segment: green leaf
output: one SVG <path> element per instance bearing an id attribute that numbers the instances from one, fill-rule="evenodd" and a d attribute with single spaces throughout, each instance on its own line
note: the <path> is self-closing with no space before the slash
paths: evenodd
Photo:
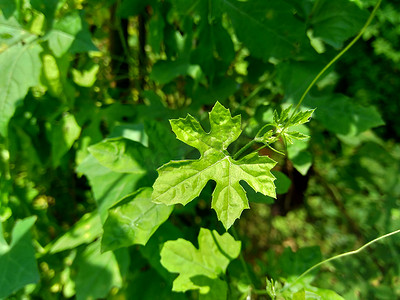
<path id="1" fill-rule="evenodd" d="M 282 134 L 282 138 L 283 138 L 286 144 L 293 144 L 294 140 L 305 140 L 309 138 L 309 136 L 299 132 L 295 131 L 287 131 L 285 130 Z"/>
<path id="2" fill-rule="evenodd" d="M 91 36 L 88 30 L 87 25 L 78 11 L 74 11 L 74 12 L 60 19 L 55 22 L 53 27 L 50 31 L 47 37 L 49 42 L 49 47 L 58 58 L 68 52 L 73 53 L 77 53 L 89 51 L 93 51 L 97 50 L 92 41 L 91 40 Z"/>
<path id="3" fill-rule="evenodd" d="M 149 141 L 148 135 L 146 133 L 144 129 L 144 125 L 142 124 L 122 124 L 124 125 L 119 125 L 115 126 L 109 135 L 108 138 L 123 138 L 134 141 L 138 142 L 144 146 L 148 147 Z"/>
<path id="4" fill-rule="evenodd" d="M 0 134 L 6 137 L 7 131 L 7 126 L 10 119 L 13 115 L 17 106 L 21 104 L 29 89 L 39 83 L 39 78 L 42 65 L 39 55 L 42 50 L 41 46 L 38 44 L 28 44 L 24 45 L 20 44 L 16 44 L 0 54 L 0 81 L 1 85 L 0 94 Z"/>
<path id="5" fill-rule="evenodd" d="M 368 14 L 365 10 L 361 10 L 354 2 L 346 0 L 337 0 L 333 1 L 329 0 L 322 0 L 317 2 L 313 10 L 310 22 L 314 30 L 314 36 L 320 38 L 327 43 L 336 48 L 341 48 L 345 40 L 346 40 L 357 33 L 366 21 Z"/>
<path id="6" fill-rule="evenodd" d="M 77 171 L 83 173 L 89 180 L 99 211 L 102 221 L 104 222 L 107 215 L 107 209 L 114 205 L 121 198 L 129 194 L 136 189 L 139 180 L 143 177 L 144 173 L 123 173 L 115 172 L 101 165 L 92 155 L 88 155 L 77 168 Z"/>
<path id="7" fill-rule="evenodd" d="M 52 29 L 48 35 L 49 47 L 57 57 L 64 55 L 69 49 L 73 43 L 75 39 L 77 34 L 81 31 L 82 27 L 81 18 L 78 12 L 76 11 L 56 21 Z"/>
<path id="8" fill-rule="evenodd" d="M 44 1 L 38 0 L 30 0 L 30 2 L 33 8 L 41 12 L 46 16 L 47 22 L 52 22 L 54 17 L 55 12 L 59 3 L 59 0 L 48 0 Z"/>
<path id="9" fill-rule="evenodd" d="M 61 76 L 60 76 L 62 72 L 59 67 L 58 62 L 61 62 L 61 60 L 57 61 L 57 60 L 53 55 L 49 54 L 42 55 L 43 72 L 43 84 L 47 87 L 50 94 L 55 97 L 62 97 L 63 89 L 63 84 L 61 80 Z"/>
<path id="10" fill-rule="evenodd" d="M 99 214 L 95 212 L 85 214 L 69 231 L 68 231 L 63 235 L 54 243 L 50 249 L 50 253 L 55 253 L 74 248 L 80 245 L 91 242 L 102 234 L 102 225 Z"/>
<path id="11" fill-rule="evenodd" d="M 280 63 L 276 66 L 277 76 L 280 80 L 282 84 L 282 87 L 284 90 L 285 99 L 293 103 L 295 103 L 299 101 L 302 95 L 309 85 L 324 66 L 327 63 L 319 58 L 315 60 L 304 60 L 298 61 L 290 60 L 284 61 Z"/>
<path id="12" fill-rule="evenodd" d="M 200 290 L 202 291 L 199 296 L 199 300 L 214 300 L 227 299 L 228 287 L 228 286 L 227 282 L 220 279 L 219 278 L 213 279 L 210 278 L 202 275 L 198 275 L 198 276 L 191 277 L 191 280 L 195 285 L 203 287 Z"/>
<path id="13" fill-rule="evenodd" d="M 91 60 L 85 67 L 83 70 L 72 69 L 72 73 L 74 82 L 78 85 L 82 86 L 83 87 L 92 87 L 97 79 L 97 74 L 100 68 L 99 64 L 95 63 Z"/>
<path id="14" fill-rule="evenodd" d="M 331 290 L 322 289 L 314 287 L 310 287 L 305 289 L 305 293 L 306 297 L 305 299 L 310 299 L 329 300 L 344 300 L 344 298 L 335 292 Z"/>
<path id="15" fill-rule="evenodd" d="M 315 109 L 302 111 L 297 112 L 293 115 L 290 114 L 292 109 L 292 105 L 283 110 L 282 110 L 280 114 L 278 114 L 275 110 L 274 113 L 274 123 L 279 127 L 286 127 L 287 130 L 290 127 L 300 125 L 309 122 Z M 300 137 L 304 135 L 298 132 L 297 133 L 293 133 L 294 136 L 298 135 Z"/>
<path id="16" fill-rule="evenodd" d="M 290 151 L 288 151 L 288 156 L 296 170 L 298 171 L 304 176 L 306 175 L 312 164 L 312 156 L 310 152 L 308 151 L 301 151 L 297 153 L 293 157 L 290 153 Z"/>
<path id="17" fill-rule="evenodd" d="M 320 248 L 317 246 L 307 247 L 301 248 L 294 253 L 290 247 L 286 247 L 283 252 L 279 258 L 279 265 L 282 273 L 284 277 L 289 278 L 287 277 L 295 278 L 300 275 L 309 268 L 321 261 L 322 257 Z"/>
<path id="18" fill-rule="evenodd" d="M 330 131 L 339 134 L 350 136 L 354 136 L 364 131 L 384 124 L 382 119 L 376 108 L 372 106 L 364 107 L 358 104 L 353 100 L 344 95 L 338 94 L 334 94 L 329 96 L 314 98 L 309 98 L 305 100 L 305 104 L 317 108 L 315 112 L 315 118 L 319 121 Z"/>
<path id="19" fill-rule="evenodd" d="M 217 102 L 209 115 L 210 119 L 211 129 L 209 133 L 204 132 L 200 124 L 190 114 L 184 119 L 171 120 L 172 129 L 180 140 L 200 151 L 200 159 L 194 160 L 171 161 L 158 169 L 159 176 L 153 186 L 154 190 L 152 196 L 154 202 L 170 205 L 178 203 L 185 205 L 199 195 L 201 191 L 209 180 L 214 180 L 217 184 L 213 194 L 212 205 L 225 228 L 229 228 L 240 215 L 243 210 L 249 207 L 245 191 L 239 182 L 244 179 L 255 191 L 275 198 L 274 176 L 269 172 L 277 163 L 265 156 L 261 157 L 256 153 L 250 154 L 237 161 L 232 158 L 226 150 L 229 145 L 238 138 L 241 133 L 240 125 L 240 116 L 231 117 L 230 112 Z"/>
<path id="20" fill-rule="evenodd" d="M 153 154 L 153 161 L 155 161 L 158 166 L 167 162 L 172 159 L 179 159 L 183 157 L 186 149 L 186 147 L 182 147 L 182 145 L 171 133 L 170 129 L 164 124 L 157 121 L 147 120 L 145 123 L 145 130 L 149 138 L 149 146 Z"/>
<path id="21" fill-rule="evenodd" d="M 151 46 L 153 53 L 159 54 L 161 50 L 161 46 L 163 41 L 164 35 L 164 31 L 165 23 L 160 12 L 156 12 L 150 19 L 148 25 L 149 26 L 148 33 L 148 44 Z"/>
<path id="22" fill-rule="evenodd" d="M 292 105 L 291 105 L 285 109 L 282 110 L 280 114 L 276 111 L 274 111 L 274 123 L 280 126 L 288 126 L 289 120 L 289 114 L 292 108 Z"/>
<path id="23" fill-rule="evenodd" d="M 306 300 L 306 293 L 304 289 L 301 289 L 301 290 L 293 294 L 292 299 L 295 300 Z"/>
<path id="24" fill-rule="evenodd" d="M 190 65 L 187 60 L 176 60 L 172 61 L 168 60 L 159 60 L 153 65 L 152 70 L 150 74 L 150 79 L 155 81 L 160 84 L 165 84 L 171 81 L 175 78 L 181 75 L 187 75 Z"/>
<path id="25" fill-rule="evenodd" d="M 74 116 L 68 113 L 63 113 L 61 120 L 52 126 L 49 132 L 49 139 L 52 145 L 52 160 L 53 166 L 57 166 L 60 160 L 71 148 L 73 144 L 79 137 L 81 130 L 80 126 L 77 123 Z"/>
<path id="26" fill-rule="evenodd" d="M 114 250 L 123 247 L 127 247 L 136 244 L 145 245 L 149 239 L 161 224 L 167 220 L 174 207 L 161 204 L 156 204 L 151 201 L 152 188 L 143 188 L 130 195 L 125 197 L 113 207 L 109 210 L 109 214 L 104 226 L 104 233 L 102 239 L 102 251 Z"/>
<path id="27" fill-rule="evenodd" d="M 311 109 L 313 110 L 308 110 L 296 112 L 294 116 L 290 118 L 289 126 L 295 126 L 303 124 L 309 122 L 311 118 L 313 113 L 314 113 L 315 109 Z M 299 135 L 303 135 L 305 134 L 301 134 Z M 299 133 L 298 131 L 297 133 Z"/>
<path id="28" fill-rule="evenodd" d="M 0 9 L 4 17 L 8 18 L 13 15 L 17 7 L 16 4 L 16 0 L 0 0 Z"/>
<path id="29" fill-rule="evenodd" d="M 236 34 L 240 40 L 248 47 L 253 56 L 260 58 L 266 58 L 270 57 L 283 58 L 292 56 L 299 52 L 299 43 L 307 42 L 305 39 L 305 24 L 295 17 L 293 13 L 293 9 L 288 3 L 278 0 L 271 0 L 267 1 L 263 0 L 244 1 L 228 0 L 220 0 L 223 5 L 222 9 L 227 13 L 230 18 Z"/>
<path id="30" fill-rule="evenodd" d="M 276 178 L 276 193 L 279 194 L 286 194 L 289 189 L 291 185 L 291 180 L 283 173 L 279 171 L 272 171 L 272 173 Z"/>
<path id="31" fill-rule="evenodd" d="M 241 249 L 241 242 L 235 240 L 229 233 L 225 233 L 221 236 L 215 230 L 211 231 L 207 229 L 201 228 L 198 238 L 199 249 L 196 249 L 192 243 L 183 239 L 179 239 L 174 241 L 167 241 L 164 245 L 161 251 L 161 263 L 168 271 L 180 274 L 173 282 L 173 291 L 179 291 L 183 292 L 192 289 L 199 289 L 201 293 L 207 293 L 209 289 L 203 285 L 206 282 L 202 281 L 200 286 L 196 284 L 190 279 L 196 276 L 202 275 L 215 280 L 220 275 L 224 273 L 230 261 L 238 257 Z"/>
<path id="32" fill-rule="evenodd" d="M 17 221 L 12 231 L 11 242 L 9 246 L 4 239 L 2 226 L 0 222 L 0 298 L 6 297 L 28 284 L 37 283 L 39 280 L 39 274 L 35 257 L 35 252 L 32 243 L 30 229 L 36 220 L 36 216 Z"/>
<path id="33" fill-rule="evenodd" d="M 124 173 L 130 173 L 143 174 L 147 172 L 149 162 L 151 166 L 152 155 L 149 150 L 141 144 L 137 142 L 123 138 L 113 138 L 111 139 L 107 139 L 89 147 L 89 151 L 102 165 L 115 172 Z"/>
<path id="34" fill-rule="evenodd" d="M 76 296 L 78 300 L 105 298 L 113 287 L 117 287 L 118 288 L 122 286 L 122 281 L 121 272 L 115 255 L 111 251 L 103 253 L 100 252 L 100 241 L 96 241 L 87 247 L 78 261 L 78 274 L 76 280 Z"/>
<path id="35" fill-rule="evenodd" d="M 0 52 L 2 52 L 9 47 L 20 41 L 27 39 L 31 39 L 35 37 L 35 36 L 23 28 L 14 17 L 12 17 L 5 19 L 3 15 L 0 14 Z M 11 3 L 13 1 L 5 0 Z"/>
<path id="36" fill-rule="evenodd" d="M 302 175 L 306 175 L 308 171 L 312 164 L 312 156 L 310 152 L 306 150 L 308 148 L 309 140 L 307 139 L 298 139 L 293 141 L 293 143 L 287 146 L 287 151 L 288 157 L 297 171 L 299 171 Z M 305 125 L 298 125 L 291 128 L 295 130 L 308 138 L 310 131 Z"/>
<path id="37" fill-rule="evenodd" d="M 154 0 L 123 0 L 121 4 L 120 4 L 117 12 L 118 16 L 123 17 L 121 18 L 126 18 L 140 14 L 145 10 L 146 6 L 151 5 L 153 1 Z"/>

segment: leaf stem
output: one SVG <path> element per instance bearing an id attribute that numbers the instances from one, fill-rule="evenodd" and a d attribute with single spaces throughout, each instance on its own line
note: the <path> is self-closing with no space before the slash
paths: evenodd
<path id="1" fill-rule="evenodd" d="M 334 256 L 314 265 L 307 270 L 298 277 L 296 278 L 294 282 L 283 288 L 284 290 L 288 288 L 298 281 L 300 279 L 315 269 L 319 267 L 324 264 L 334 260 L 336 260 L 343 257 L 352 255 L 356 254 L 360 252 L 371 245 L 381 240 L 393 235 L 400 233 L 400 229 L 399 228 L 398 230 L 388 233 L 373 240 L 365 244 L 359 248 L 355 250 L 347 252 Z"/>
<path id="2" fill-rule="evenodd" d="M 292 114 L 291 118 L 293 117 L 296 112 L 300 107 L 304 99 L 310 90 L 324 73 L 345 53 L 355 44 L 364 33 L 374 17 L 382 1 L 383 0 L 378 0 L 378 1 L 374 7 L 374 8 L 366 22 L 359 32 L 348 45 L 337 54 L 324 68 L 320 71 L 309 85 L 302 95 L 299 101 Z"/>
<path id="3" fill-rule="evenodd" d="M 259 130 L 254 138 L 254 139 L 249 142 L 238 151 L 233 157 L 233 159 L 237 159 L 249 148 L 254 144 L 257 142 L 260 142 L 256 139 L 258 139 L 263 130 L 269 126 L 274 126 L 274 124 L 269 123 L 267 124 L 266 124 Z M 258 152 L 258 149 L 257 150 Z"/>
<path id="4" fill-rule="evenodd" d="M 238 160 L 236 159 L 239 158 L 241 154 L 242 154 L 255 143 L 256 143 L 255 137 L 254 139 L 249 142 L 237 152 L 235 154 L 233 157 L 234 160 Z"/>

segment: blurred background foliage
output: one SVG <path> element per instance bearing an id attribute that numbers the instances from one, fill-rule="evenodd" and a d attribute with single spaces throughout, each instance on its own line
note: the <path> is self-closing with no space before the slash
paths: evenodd
<path id="1" fill-rule="evenodd" d="M 198 118 L 207 130 L 207 113 L 217 100 L 230 108 L 232 115 L 241 114 L 244 131 L 238 142 L 229 148 L 232 153 L 248 142 L 262 125 L 271 121 L 273 111 L 296 103 L 316 74 L 359 32 L 376 2 L 368 0 L 322 0 L 250 1 L 116 0 L 0 0 L 0 216 L 3 230 L 0 235 L 0 298 L 23 299 L 105 298 L 110 299 L 197 299 L 197 293 L 171 293 L 173 277 L 159 263 L 159 250 L 163 242 L 183 237 L 195 243 L 199 226 L 224 231 L 209 205 L 213 183 L 208 184 L 196 201 L 184 207 L 177 207 L 168 222 L 164 223 L 145 246 L 134 246 L 100 254 L 99 241 L 108 209 L 123 197 L 141 187 L 151 186 L 156 177 L 156 168 L 171 159 L 196 158 L 198 154 L 176 141 L 167 119 L 182 117 L 189 113 Z M 361 40 L 330 69 L 305 98 L 303 108 L 317 108 L 309 125 L 297 129 L 311 136 L 310 140 L 288 145 L 285 158 L 264 149 L 261 153 L 279 161 L 276 169 L 278 197 L 275 201 L 247 189 L 251 207 L 235 225 L 242 243 L 242 251 L 255 286 L 264 290 L 266 279 L 289 281 L 322 258 L 354 249 L 375 238 L 400 227 L 400 99 L 400 0 L 385 0 Z M 313 285 L 335 291 L 346 299 L 400 299 L 400 238 L 394 236 L 354 256 L 330 263 L 312 275 Z M 88 151 L 88 147 L 107 137 L 123 137 L 140 143 L 149 150 L 141 163 L 142 174 L 115 171 L 103 166 Z M 250 285 L 237 259 L 228 268 L 231 299 L 238 299 L 247 293 Z M 21 259 L 27 267 L 24 274 L 13 273 L 12 259 Z M 254 299 L 266 297 L 253 295 Z"/>

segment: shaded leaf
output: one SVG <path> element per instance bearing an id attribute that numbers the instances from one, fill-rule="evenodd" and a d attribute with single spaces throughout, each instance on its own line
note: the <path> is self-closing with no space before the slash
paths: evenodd
<path id="1" fill-rule="evenodd" d="M 71 249 L 83 244 L 91 242 L 102 234 L 102 225 L 99 214 L 96 212 L 86 214 L 68 231 L 63 235 L 54 243 L 50 249 L 50 253 L 55 253 L 69 249 Z"/>
<path id="2" fill-rule="evenodd" d="M 305 104 L 317 108 L 315 112 L 315 118 L 319 121 L 330 131 L 339 134 L 353 136 L 358 134 L 364 131 L 384 124 L 382 118 L 374 106 L 364 107 L 358 104 L 353 100 L 344 95 L 338 94 L 333 94 L 335 95 L 315 98 L 309 98 L 305 100 Z"/>
<path id="3" fill-rule="evenodd" d="M 145 245 L 149 239 L 161 224 L 167 220 L 174 207 L 161 204 L 156 204 L 151 201 L 152 188 L 143 188 L 130 195 L 125 197 L 113 207 L 109 211 L 108 217 L 104 225 L 104 233 L 102 239 L 102 251 L 114 250 L 123 247 L 127 247 L 134 244 L 138 244 Z"/>
<path id="4" fill-rule="evenodd" d="M 62 156 L 66 154 L 70 149 L 75 141 L 79 138 L 81 130 L 80 126 L 77 123 L 74 116 L 68 113 L 62 115 L 62 119 L 52 126 L 49 133 L 49 139 L 52 145 L 52 160 L 53 166 L 57 166 Z"/>
<path id="5" fill-rule="evenodd" d="M 230 261 L 238 257 L 241 249 L 241 242 L 235 240 L 229 233 L 225 233 L 221 236 L 215 230 L 211 232 L 210 230 L 201 228 L 198 238 L 199 245 L 199 249 L 195 248 L 192 243 L 183 239 L 179 239 L 174 241 L 167 241 L 164 245 L 161 251 L 161 263 L 168 271 L 180 274 L 173 283 L 173 291 L 186 291 L 192 289 L 199 289 L 201 293 L 207 293 L 209 289 L 203 284 L 210 284 L 202 281 L 200 285 L 196 285 L 190 278 L 200 275 L 202 275 L 215 280 L 220 275 L 224 273 Z"/>
<path id="6" fill-rule="evenodd" d="M 169 205 L 179 203 L 185 205 L 199 195 L 201 191 L 209 180 L 214 180 L 217 184 L 213 194 L 212 205 L 225 228 L 229 228 L 240 215 L 243 210 L 249 207 L 245 191 L 239 182 L 244 179 L 255 191 L 275 198 L 274 176 L 269 172 L 277 163 L 265 156 L 261 157 L 256 153 L 250 154 L 237 161 L 230 157 L 226 149 L 234 141 L 238 138 L 241 132 L 240 125 L 240 116 L 231 117 L 230 112 L 217 102 L 209 115 L 210 117 L 211 131 L 206 133 L 198 122 L 190 114 L 184 119 L 171 120 L 171 126 L 178 138 L 187 144 L 198 149 L 201 156 L 198 160 L 171 161 L 158 169 L 159 176 L 153 186 L 154 190 L 152 198 L 155 203 L 163 203 Z"/>
<path id="7" fill-rule="evenodd" d="M 296 170 L 298 171 L 304 176 L 306 175 L 312 164 L 312 156 L 310 152 L 308 151 L 299 151 L 295 156 L 291 156 L 289 151 L 288 156 Z"/>
<path id="8" fill-rule="evenodd" d="M 35 252 L 32 243 L 30 229 L 36 220 L 36 216 L 17 221 L 12 231 L 10 245 L 8 245 L 4 239 L 2 226 L 0 222 L 0 298 L 6 297 L 28 284 L 39 282 L 39 274 L 35 257 Z"/>
<path id="9" fill-rule="evenodd" d="M 16 0 L 0 0 L 0 8 L 2 13 L 7 19 L 11 16 L 12 16 L 15 11 L 17 7 L 16 4 Z"/>
<path id="10" fill-rule="evenodd" d="M 310 22 L 314 29 L 314 36 L 320 38 L 327 43 L 336 48 L 342 47 L 344 41 L 357 33 L 366 21 L 368 14 L 365 10 L 361 10 L 354 2 L 346 0 L 337 0 L 333 1 L 327 0 L 322 0 L 317 2 L 313 10 Z"/>
<path id="11" fill-rule="evenodd" d="M 121 4 L 120 4 L 117 12 L 118 16 L 122 17 L 123 18 L 127 18 L 131 16 L 135 16 L 142 13 L 145 10 L 146 6 L 151 5 L 153 1 L 154 0 L 123 0 Z"/>
<path id="12" fill-rule="evenodd" d="M 107 214 L 107 209 L 114 205 L 118 200 L 135 190 L 139 180 L 143 177 L 144 173 L 123 173 L 115 172 L 101 165 L 92 155 L 88 155 L 77 168 L 77 171 L 82 173 L 88 178 L 97 204 L 102 221 L 104 222 Z"/>
<path id="13" fill-rule="evenodd" d="M 48 0 L 44 1 L 38 0 L 30 0 L 30 2 L 33 8 L 41 12 L 45 15 L 48 22 L 52 22 L 54 17 L 55 12 L 57 8 L 59 0 Z"/>
<path id="14" fill-rule="evenodd" d="M 286 194 L 289 189 L 291 184 L 291 180 L 283 173 L 279 171 L 273 171 L 271 172 L 276 178 L 276 183 L 275 181 L 276 189 L 276 193 L 279 194 Z"/>
<path id="15" fill-rule="evenodd" d="M 107 139 L 89 147 L 89 152 L 104 166 L 113 171 L 121 173 L 132 173 L 143 174 L 147 172 L 147 169 L 151 169 L 151 160 L 152 156 L 150 151 L 140 143 L 124 138 L 113 138 L 111 139 Z M 150 167 L 143 164 L 149 164 L 150 161 Z"/>
<path id="16" fill-rule="evenodd" d="M 165 84 L 171 81 L 178 76 L 182 75 L 186 75 L 190 66 L 189 62 L 185 60 L 177 60 L 173 61 L 167 60 L 159 60 L 153 65 L 152 70 L 150 74 L 150 79 L 155 81 L 160 84 Z"/>
<path id="17" fill-rule="evenodd" d="M 292 56 L 299 52 L 299 43 L 305 42 L 305 24 L 296 18 L 293 14 L 293 9 L 288 3 L 278 0 L 268 0 L 270 1 L 258 0 L 252 1 L 220 0 L 223 5 L 223 10 L 226 11 L 232 23 L 239 40 L 243 42 L 249 49 L 254 56 L 260 58 L 267 58 L 272 56 L 278 58 L 283 58 Z"/>
<path id="18" fill-rule="evenodd" d="M 122 287 L 122 279 L 120 269 L 115 255 L 111 251 L 103 253 L 100 252 L 100 241 L 96 241 L 87 247 L 78 261 L 78 272 L 76 280 L 76 298 L 84 300 L 89 299 L 105 298 L 113 287 Z"/>

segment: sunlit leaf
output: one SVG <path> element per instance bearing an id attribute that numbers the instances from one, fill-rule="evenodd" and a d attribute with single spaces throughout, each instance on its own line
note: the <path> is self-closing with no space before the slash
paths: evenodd
<path id="1" fill-rule="evenodd" d="M 179 203 L 185 205 L 198 196 L 203 188 L 209 180 L 214 180 L 217 184 L 213 194 L 212 205 L 225 228 L 229 228 L 240 215 L 243 210 L 249 207 L 245 191 L 239 182 L 244 179 L 255 191 L 275 198 L 274 176 L 270 172 L 276 162 L 265 156 L 261 157 L 256 153 L 250 154 L 237 161 L 232 158 L 226 150 L 229 145 L 238 138 L 241 132 L 240 125 L 240 116 L 231 117 L 230 112 L 217 102 L 209 115 L 210 117 L 211 131 L 207 134 L 198 122 L 190 114 L 184 119 L 171 120 L 171 126 L 178 138 L 187 144 L 198 149 L 201 155 L 200 159 L 194 160 L 171 161 L 158 169 L 159 176 L 153 186 L 154 190 L 152 197 L 154 202 L 169 205 Z"/>
<path id="2" fill-rule="evenodd" d="M 175 241 L 167 241 L 164 245 L 161 251 L 161 263 L 167 270 L 173 273 L 179 273 L 179 276 L 174 280 L 173 287 L 173 291 L 186 291 L 192 289 L 199 289 L 201 293 L 207 293 L 209 289 L 203 280 L 200 285 L 195 284 L 192 280 L 193 277 L 202 275 L 211 279 L 217 279 L 219 275 L 224 274 L 230 261 L 238 257 L 241 247 L 241 241 L 236 241 L 228 232 L 220 236 L 215 230 L 211 231 L 207 229 L 201 228 L 198 238 L 199 249 L 197 249 L 188 241 L 183 239 L 179 239 Z"/>
<path id="3" fill-rule="evenodd" d="M 43 48 L 38 44 L 28 44 L 24 45 L 20 44 L 16 44 L 0 54 L 0 86 L 0 134 L 4 136 L 6 135 L 8 122 L 13 115 L 17 106 L 21 105 L 23 99 L 26 95 L 29 88 L 39 84 L 39 77 L 42 65 L 39 55 Z"/>

